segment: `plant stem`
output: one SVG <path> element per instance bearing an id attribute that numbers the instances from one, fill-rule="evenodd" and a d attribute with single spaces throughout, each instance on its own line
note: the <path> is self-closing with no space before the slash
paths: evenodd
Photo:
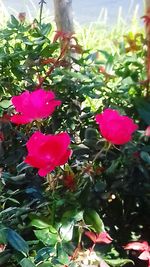
<path id="1" fill-rule="evenodd" d="M 37 88 L 40 88 L 41 87 L 43 83 L 46 79 L 53 71 L 57 65 L 59 61 L 62 57 L 67 48 L 68 44 L 67 43 L 61 51 L 60 54 L 53 65 L 50 67 L 45 76 L 39 83 L 37 86 Z"/>
<path id="2" fill-rule="evenodd" d="M 40 26 L 42 22 L 42 18 L 43 8 L 44 4 L 46 4 L 45 0 L 41 0 L 39 3 L 40 7 L 40 13 L 39 20 Z"/>
<path id="3" fill-rule="evenodd" d="M 93 160 L 93 162 L 97 160 L 104 150 L 105 152 L 106 150 L 106 154 L 107 152 L 111 146 L 111 143 L 105 142 L 105 144 L 103 148 L 97 153 Z"/>

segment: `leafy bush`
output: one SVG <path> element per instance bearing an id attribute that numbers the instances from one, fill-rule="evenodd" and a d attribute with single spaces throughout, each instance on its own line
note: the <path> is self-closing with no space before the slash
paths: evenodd
<path id="1" fill-rule="evenodd" d="M 1 44 L 0 49 L 0 89 L 1 95 L 0 106 L 1 110 L 0 155 L 1 176 L 0 185 L 1 196 L 0 225 L 0 266 L 44 267 L 51 266 L 117 266 L 129 265 L 133 262 L 128 259 L 123 247 L 128 241 L 140 239 L 148 241 L 150 195 L 149 176 L 150 153 L 149 136 L 145 136 L 145 130 L 150 123 L 149 85 L 146 79 L 146 72 L 144 66 L 146 51 L 146 44 L 143 35 L 129 33 L 122 43 L 116 44 L 117 50 L 113 54 L 103 50 L 92 52 L 81 47 L 74 35 L 58 32 L 52 36 L 52 28 L 50 24 L 41 24 L 36 20 L 29 25 L 12 17 L 6 28 L 0 31 Z M 120 145 L 114 142 L 108 143 L 109 140 L 105 134 L 101 137 L 94 117 L 108 107 L 132 118 L 139 127 L 132 140 L 128 140 Z M 42 87 L 47 92 L 53 91 L 57 99 L 61 101 L 53 114 L 39 116 L 44 120 L 38 120 L 34 113 L 39 98 L 28 103 L 18 99 L 18 104 L 22 109 L 11 100 L 14 95 L 20 95 L 27 89 L 29 94 Z M 26 107 L 26 115 L 33 119 L 28 123 L 16 125 L 11 122 L 15 112 L 14 105 L 17 112 L 23 113 Z M 39 176 L 38 169 L 43 168 L 43 157 L 47 165 L 49 161 L 48 157 L 52 157 L 53 171 L 47 174 L 45 178 Z M 60 132 L 67 132 L 70 139 L 64 149 L 64 141 L 57 143 L 56 138 Z M 131 259 L 136 261 L 136 266 L 140 266 L 140 261 L 132 254 Z M 115 125 L 112 120 L 112 128 L 107 127 L 111 135 L 114 130 Z M 70 152 L 62 158 L 61 152 L 65 150 Z M 39 147 L 41 142 L 45 142 L 43 148 Z M 125 133 L 129 131 L 128 126 L 124 128 Z M 72 152 L 71 156 L 69 145 L 70 141 Z M 31 137 L 34 141 L 31 147 Z M 35 135 L 38 140 L 35 144 Z M 25 163 L 27 158 L 29 165 Z"/>

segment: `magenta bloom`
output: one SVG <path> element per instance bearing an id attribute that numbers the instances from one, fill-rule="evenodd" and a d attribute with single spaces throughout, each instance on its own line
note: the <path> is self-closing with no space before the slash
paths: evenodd
<path id="1" fill-rule="evenodd" d="M 99 125 L 99 129 L 100 131 L 102 136 L 108 141 L 113 144 L 120 145 L 124 144 L 132 140 L 132 133 L 138 129 L 138 126 L 134 123 L 132 119 L 126 116 L 124 116 L 120 115 L 118 111 L 108 108 L 109 109 L 105 109 L 103 113 L 96 115 L 96 121 Z"/>
<path id="2" fill-rule="evenodd" d="M 11 117 L 11 122 L 15 123 L 16 124 L 22 124 L 31 123 L 32 121 L 42 119 L 47 117 L 51 115 L 55 110 L 55 108 L 61 104 L 61 101 L 57 100 L 55 100 L 55 94 L 51 91 L 46 91 L 43 89 L 38 89 L 32 92 L 26 91 L 21 94 L 22 95 L 12 97 L 11 101 L 12 101 L 13 106 L 14 104 L 16 111 L 20 114 L 16 114 Z"/>
<path id="3" fill-rule="evenodd" d="M 27 146 L 28 154 L 24 161 L 28 164 L 40 170 L 38 172 L 40 176 L 44 176 L 52 171 L 58 166 L 63 165 L 67 162 L 70 155 L 71 155 L 71 149 L 67 148 L 70 144 L 70 138 L 68 134 L 64 132 L 54 135 L 48 134 L 50 135 L 45 135 L 38 131 L 31 136 L 26 145 Z"/>

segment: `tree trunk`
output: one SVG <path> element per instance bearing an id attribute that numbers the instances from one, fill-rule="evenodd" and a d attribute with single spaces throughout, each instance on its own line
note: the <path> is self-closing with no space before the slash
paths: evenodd
<path id="1" fill-rule="evenodd" d="M 67 33 L 68 32 L 73 32 L 73 23 L 72 6 L 72 0 L 54 0 L 54 1 L 55 19 L 58 31 L 62 31 Z"/>
<path id="2" fill-rule="evenodd" d="M 149 7 L 150 9 L 150 0 L 144 0 L 145 7 L 146 11 Z"/>

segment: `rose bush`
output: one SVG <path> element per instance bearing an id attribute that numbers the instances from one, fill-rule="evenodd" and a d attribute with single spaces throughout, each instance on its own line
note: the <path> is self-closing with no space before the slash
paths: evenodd
<path id="1" fill-rule="evenodd" d="M 150 156 L 149 135 L 144 133 L 150 123 L 150 108 L 147 88 L 146 73 L 143 67 L 145 60 L 145 41 L 141 38 L 136 38 L 136 54 L 129 45 L 130 33 L 123 43 L 116 45 L 114 55 L 109 51 L 84 51 L 79 45 L 76 37 L 60 32 L 52 33 L 50 24 L 40 23 L 36 20 L 30 25 L 24 21 L 19 21 L 12 16 L 6 28 L 0 31 L 1 44 L 0 51 L 1 98 L 0 103 L 0 130 L 1 134 L 0 147 L 0 242 L 1 246 L 0 261 L 0 266 L 57 267 L 66 266 L 73 267 L 98 265 L 109 266 L 131 266 L 133 259 L 138 267 L 142 261 L 131 254 L 129 259 L 122 245 L 136 238 L 149 241 L 149 197 Z M 78 58 L 69 58 L 70 53 L 81 53 Z M 141 250 L 146 253 L 140 257 L 147 259 L 148 251 Z M 119 146 L 108 146 L 108 142 Z M 101 135 L 97 130 L 97 121 Z M 76 42 L 72 46 L 72 39 Z"/>

